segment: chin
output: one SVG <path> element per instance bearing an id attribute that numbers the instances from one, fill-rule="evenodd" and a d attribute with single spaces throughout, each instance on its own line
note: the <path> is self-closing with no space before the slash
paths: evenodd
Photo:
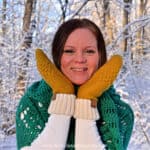
<path id="1" fill-rule="evenodd" d="M 84 84 L 87 80 L 83 80 L 85 81 L 72 81 L 72 83 L 76 85 L 80 85 Z"/>

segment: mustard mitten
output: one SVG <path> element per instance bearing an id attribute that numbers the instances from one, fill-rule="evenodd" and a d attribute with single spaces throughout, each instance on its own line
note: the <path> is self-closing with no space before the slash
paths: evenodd
<path id="1" fill-rule="evenodd" d="M 40 73 L 43 78 L 47 83 L 51 87 L 52 87 L 54 93 L 58 93 L 73 94 L 74 92 L 74 88 L 70 80 L 59 71 L 56 67 L 48 58 L 41 49 L 37 49 L 36 52 L 36 57 L 37 67 Z"/>
<path id="2" fill-rule="evenodd" d="M 56 67 L 48 58 L 41 49 L 37 49 L 36 52 L 36 61 L 38 70 L 40 73 L 42 77 L 53 90 L 53 97 L 49 107 L 48 110 L 49 113 L 62 114 L 68 115 L 72 116 L 74 112 L 74 105 L 75 101 L 74 88 L 70 80 L 61 73 Z"/>
<path id="3" fill-rule="evenodd" d="M 99 116 L 96 106 L 97 106 L 97 98 L 102 95 L 102 93 L 106 90 L 112 85 L 114 80 L 115 80 L 120 69 L 122 65 L 122 57 L 119 55 L 113 55 L 110 60 L 97 70 L 93 75 L 87 82 L 80 86 L 78 90 L 76 103 L 75 106 L 75 112 L 74 116 L 75 118 L 92 119 L 96 120 L 100 117 Z"/>

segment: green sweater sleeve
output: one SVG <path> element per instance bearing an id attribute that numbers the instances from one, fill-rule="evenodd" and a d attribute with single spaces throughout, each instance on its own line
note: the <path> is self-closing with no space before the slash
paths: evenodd
<path id="1" fill-rule="evenodd" d="M 132 132 L 134 119 L 133 112 L 129 105 L 122 101 L 121 101 L 120 97 L 115 91 L 113 87 L 110 88 L 110 89 L 103 93 L 103 94 L 99 99 L 98 106 L 98 110 L 100 114 L 101 118 L 97 123 L 98 131 L 100 132 L 101 136 L 102 139 L 106 146 L 106 149 L 109 150 L 126 150 Z"/>
<path id="2" fill-rule="evenodd" d="M 121 100 L 121 97 L 118 95 L 113 87 L 111 87 L 110 92 L 110 96 L 113 100 L 117 108 L 117 112 L 119 117 L 119 126 L 121 135 L 123 139 L 123 143 L 124 149 L 127 149 L 127 147 L 129 143 L 130 138 L 131 138 L 134 122 L 134 114 L 132 109 L 129 104 L 128 104 Z"/>
<path id="3" fill-rule="evenodd" d="M 29 146 L 38 135 L 42 131 L 45 126 L 45 124 L 48 120 L 49 113 L 48 115 L 47 111 L 52 95 L 52 89 L 46 84 L 44 80 L 42 80 L 37 82 L 36 82 L 28 88 L 24 95 L 21 99 L 17 108 L 16 115 L 16 130 L 17 144 L 17 148 L 19 149 L 25 146 Z"/>

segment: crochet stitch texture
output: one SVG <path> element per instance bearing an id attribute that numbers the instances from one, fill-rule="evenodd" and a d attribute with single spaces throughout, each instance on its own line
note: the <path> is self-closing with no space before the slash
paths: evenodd
<path id="1" fill-rule="evenodd" d="M 111 86 L 108 90 L 103 93 L 99 98 L 97 107 L 100 114 L 100 118 L 97 122 L 97 128 L 103 142 L 106 146 L 106 150 L 126 150 L 131 136 L 134 121 L 134 117 L 133 112 L 129 105 L 124 102 L 120 100 L 120 96 L 116 94 L 115 89 Z M 18 150 L 25 146 L 29 146 L 38 136 L 42 131 L 44 129 L 45 125 L 48 120 L 49 115 L 47 111 L 53 94 L 52 90 L 43 79 L 42 81 L 35 82 L 32 86 L 28 88 L 21 100 L 18 106 L 16 114 L 16 128 L 17 142 L 17 146 Z M 74 148 L 75 119 L 71 118 L 70 128 L 66 145 L 66 150 L 73 150 Z"/>

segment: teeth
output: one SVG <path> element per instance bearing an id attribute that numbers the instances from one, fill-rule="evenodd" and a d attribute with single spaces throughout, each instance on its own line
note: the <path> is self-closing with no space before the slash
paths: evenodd
<path id="1" fill-rule="evenodd" d="M 87 70 L 87 68 L 72 68 L 73 71 L 83 71 Z"/>

